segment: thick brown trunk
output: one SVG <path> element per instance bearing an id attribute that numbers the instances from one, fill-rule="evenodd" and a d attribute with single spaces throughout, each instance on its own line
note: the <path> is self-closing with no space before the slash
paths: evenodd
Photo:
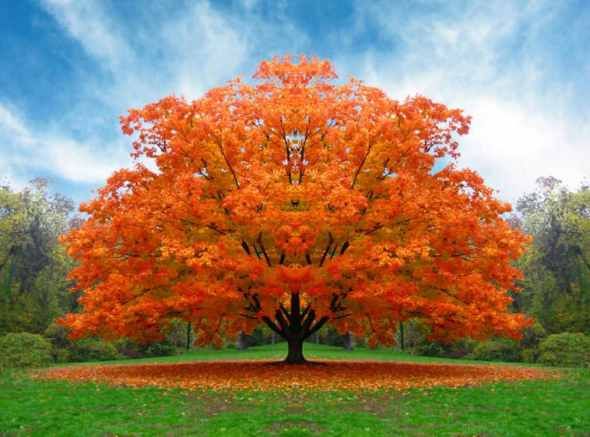
<path id="1" fill-rule="evenodd" d="M 326 315 L 317 321 L 315 313 L 309 306 L 302 310 L 301 305 L 300 298 L 298 293 L 292 293 L 291 300 L 290 311 L 281 304 L 276 312 L 274 320 L 266 316 L 261 319 L 272 331 L 279 335 L 287 341 L 288 345 L 288 354 L 284 362 L 288 364 L 302 364 L 306 362 L 303 353 L 303 342 L 318 331 L 329 319 Z"/>
<path id="2" fill-rule="evenodd" d="M 293 339 L 288 341 L 288 354 L 284 361 L 285 363 L 290 364 L 304 364 L 306 361 L 303 354 L 303 341 L 300 339 Z"/>

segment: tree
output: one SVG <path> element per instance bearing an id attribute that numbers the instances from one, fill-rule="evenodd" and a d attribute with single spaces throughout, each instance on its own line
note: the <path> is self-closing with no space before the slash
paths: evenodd
<path id="1" fill-rule="evenodd" d="M 68 217 L 73 207 L 72 202 L 57 194 L 53 195 L 48 193 L 46 180 L 36 179 L 21 191 L 14 191 L 8 186 L 0 187 L 0 333 L 26 331 L 43 333 L 53 319 L 74 308 L 72 297 L 67 292 L 69 285 L 66 276 L 72 262 L 58 243 L 58 236 L 68 229 Z"/>
<path id="2" fill-rule="evenodd" d="M 501 217 L 511 206 L 494 199 L 493 192 L 474 171 L 456 168 L 457 136 L 468 133 L 470 118 L 419 95 L 401 102 L 390 99 L 380 90 L 353 79 L 344 84 L 334 84 L 336 74 L 328 61 L 284 58 L 261 62 L 252 85 L 236 79 L 192 102 L 171 96 L 122 117 L 122 131 L 133 138 L 135 168 L 116 171 L 95 199 L 80 208 L 89 219 L 63 239 L 79 266 L 70 274 L 82 296 L 83 311 L 63 318 L 73 336 L 96 335 L 107 337 L 127 336 L 148 341 L 158 337 L 169 321 L 177 317 L 192 322 L 200 342 L 221 345 L 221 334 L 234 336 L 263 323 L 289 343 L 288 363 L 303 363 L 302 342 L 329 322 L 342 332 L 369 336 L 369 345 L 392 344 L 398 322 L 411 318 L 423 318 L 431 327 L 431 337 L 447 341 L 467 335 L 480 339 L 493 335 L 516 336 L 528 322 L 524 316 L 507 312 L 511 300 L 507 293 L 521 274 L 510 264 L 522 254 L 526 236 L 509 226 Z"/>
<path id="3" fill-rule="evenodd" d="M 521 227 L 533 236 L 534 242 L 530 249 L 520 262 L 526 274 L 526 279 L 523 284 L 525 292 L 518 298 L 523 309 L 537 317 L 550 334 L 566 331 L 582 331 L 590 333 L 590 188 L 583 187 L 573 192 L 564 187 L 558 179 L 551 177 L 537 179 L 537 190 L 522 197 L 517 204 L 517 209 L 522 218 Z"/>

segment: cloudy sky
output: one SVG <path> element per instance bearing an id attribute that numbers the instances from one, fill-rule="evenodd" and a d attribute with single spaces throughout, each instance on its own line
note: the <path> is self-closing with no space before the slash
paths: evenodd
<path id="1" fill-rule="evenodd" d="M 503 199 L 512 201 L 533 188 L 536 177 L 554 175 L 574 188 L 590 176 L 590 2 L 584 0 L 425 1 L 263 0 L 210 1 L 126 0 L 21 0 L 0 2 L 0 181 L 19 187 L 38 175 L 50 179 L 52 188 L 79 201 L 88 199 L 114 169 L 129 165 L 129 140 L 119 132 L 118 117 L 131 107 L 137 107 L 171 94 L 197 99 L 204 91 L 238 75 L 249 78 L 260 60 L 283 54 L 319 56 L 333 60 L 341 80 L 353 76 L 384 89 L 394 99 L 420 93 L 451 106 L 464 108 L 473 117 L 472 132 L 462 142 L 460 164 L 477 170 Z"/>

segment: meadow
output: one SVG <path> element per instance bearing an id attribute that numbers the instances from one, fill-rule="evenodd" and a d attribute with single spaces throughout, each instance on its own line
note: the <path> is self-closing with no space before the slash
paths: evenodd
<path id="1" fill-rule="evenodd" d="M 560 378 L 500 382 L 462 387 L 411 388 L 406 390 L 378 390 L 350 389 L 330 390 L 302 388 L 278 389 L 269 383 L 260 390 L 224 390 L 113 386 L 101 383 L 32 379 L 30 371 L 7 371 L 0 375 L 0 435 L 5 436 L 116 436 L 157 436 L 161 435 L 236 436 L 272 435 L 277 436 L 369 436 L 407 435 L 412 436 L 440 435 L 467 436 L 515 436 L 564 435 L 581 436 L 590 434 L 590 369 L 559 369 Z M 239 350 L 231 349 L 197 349 L 178 356 L 94 363 L 95 367 L 107 364 L 127 365 L 188 363 L 200 361 L 253 360 L 280 360 L 286 353 L 285 343 Z M 361 360 L 424 364 L 483 364 L 479 362 L 413 356 L 399 351 L 384 349 L 372 350 L 361 348 L 350 351 L 323 345 L 305 344 L 306 358 L 313 360 Z M 518 364 L 489 363 L 495 365 L 522 368 Z M 68 364 L 67 368 L 90 365 L 85 364 Z"/>

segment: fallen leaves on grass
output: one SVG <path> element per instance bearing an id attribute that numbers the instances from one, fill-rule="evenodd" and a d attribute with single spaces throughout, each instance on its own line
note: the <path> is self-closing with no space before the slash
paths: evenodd
<path id="1" fill-rule="evenodd" d="M 174 387 L 189 389 L 202 389 L 223 390 L 244 389 L 264 391 L 295 388 L 321 390 L 345 389 L 352 390 L 406 389 L 414 387 L 424 387 L 443 386 L 456 387 L 503 381 L 511 381 L 555 377 L 555 373 L 540 369 L 513 366 L 491 365 L 457 365 L 384 362 L 324 361 L 320 363 L 293 366 L 257 361 L 218 361 L 169 364 L 127 365 L 100 365 L 57 368 L 37 372 L 34 376 L 43 379 L 57 379 L 78 382 L 88 381 L 136 387 L 143 386 Z"/>

